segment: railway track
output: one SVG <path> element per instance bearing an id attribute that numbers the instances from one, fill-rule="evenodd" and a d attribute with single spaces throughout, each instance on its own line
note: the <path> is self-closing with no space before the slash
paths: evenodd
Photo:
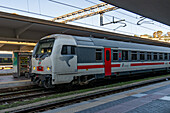
<path id="1" fill-rule="evenodd" d="M 92 93 L 84 95 L 74 96 L 76 97 L 68 98 L 66 99 L 53 102 L 39 105 L 39 106 L 30 107 L 26 108 L 13 111 L 10 112 L 20 113 L 24 113 L 22 112 L 26 113 L 39 112 L 46 111 L 51 109 L 58 108 L 64 106 L 66 106 L 72 104 L 78 103 L 80 102 L 89 100 L 97 98 L 108 95 L 124 91 L 140 87 L 155 83 L 156 83 L 167 80 L 168 79 L 170 79 L 170 77 L 164 77 L 166 78 L 161 78 L 153 80 L 149 80 L 144 82 L 132 83 L 134 84 L 126 85 L 121 87 L 117 87 L 113 89 L 109 90 L 105 90 L 103 91 Z"/>
<path id="2" fill-rule="evenodd" d="M 0 105 L 6 104 L 10 104 L 18 101 L 24 101 L 22 100 L 32 99 L 34 98 L 43 96 L 52 94 L 57 91 L 53 91 L 47 90 L 43 88 L 42 88 L 32 85 L 28 86 L 24 86 L 18 87 L 9 88 L 1 89 L 0 92 Z"/>
<path id="3" fill-rule="evenodd" d="M 86 88 L 88 87 L 72 88 L 71 89 L 62 87 L 59 89 L 48 89 L 37 87 L 31 86 L 27 87 L 29 86 L 25 87 L 17 87 L 13 89 L 9 88 L 9 89 L 2 90 L 0 93 L 0 105 L 6 104 L 10 104 L 18 101 L 24 101 L 30 99 L 28 100 L 32 99 L 37 98 L 44 96 L 48 96 L 54 94 L 66 92 L 71 91 L 77 90 L 82 88 Z"/>
<path id="4" fill-rule="evenodd" d="M 120 77 L 112 81 L 105 80 L 107 81 L 103 82 L 99 81 L 96 83 L 96 82 L 92 85 L 82 86 L 76 87 L 72 86 L 74 87 L 61 87 L 60 90 L 58 88 L 52 89 L 47 90 L 47 89 L 42 88 L 33 86 L 19 87 L 14 88 L 10 89 L 8 89 L 0 91 L 0 105 L 9 104 L 9 105 L 18 101 L 23 101 L 32 100 L 36 98 L 47 96 L 47 97 L 53 94 L 63 93 L 71 91 L 77 91 L 75 90 L 85 89 L 101 86 L 115 83 L 120 82 L 128 81 L 133 79 L 134 80 L 141 78 L 144 78 L 140 76 L 135 76 L 137 77 L 131 77 L 127 79 L 128 78 L 122 77 L 122 78 Z"/>
<path id="5" fill-rule="evenodd" d="M 31 90 L 27 92 L 27 91 L 19 93 L 18 92 L 16 96 L 16 93 L 10 94 L 6 94 L 11 96 L 5 96 L 7 95 L 3 94 L 4 97 L 1 97 L 0 101 L 0 105 L 5 104 L 9 103 L 7 104 L 9 104 L 13 102 L 26 100 L 36 98 L 38 97 L 50 95 L 56 93 L 56 91 L 46 91 L 38 89 L 36 90 Z"/>
<path id="6" fill-rule="evenodd" d="M 29 89 L 23 89 L 23 87 L 21 91 L 21 89 L 11 90 L 13 91 L 7 91 L 7 90 L 2 93 L 1 91 L 0 95 L 0 105 L 6 104 L 10 104 L 18 101 L 24 101 L 30 99 L 28 100 L 32 99 L 37 98 L 44 96 L 48 96 L 53 94 L 62 93 L 70 91 L 73 91 L 81 89 L 89 88 L 91 86 L 84 87 L 83 85 L 82 87 L 80 86 L 79 88 L 75 87 L 76 88 L 66 88 L 62 87 L 59 89 L 46 89 L 38 87 L 34 87 L 33 89 L 27 88 Z"/>
<path id="7" fill-rule="evenodd" d="M 20 86 L 16 87 L 4 88 L 0 89 L 0 94 L 5 93 L 9 93 L 23 91 L 24 90 L 35 89 L 40 88 L 34 85 L 29 85 L 27 86 Z"/>

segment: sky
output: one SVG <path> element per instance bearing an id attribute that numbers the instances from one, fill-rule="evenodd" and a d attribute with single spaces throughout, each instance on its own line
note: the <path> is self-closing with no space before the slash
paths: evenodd
<path id="1" fill-rule="evenodd" d="M 51 20 L 52 18 L 56 17 L 79 10 L 78 8 L 86 8 L 103 2 L 99 0 L 0 0 L 0 11 L 5 12 L 12 13 L 16 13 L 20 15 L 23 15 L 31 17 L 39 18 L 47 20 Z M 143 20 L 146 21 L 141 25 L 136 25 L 136 24 L 141 18 L 140 19 L 141 16 L 124 10 L 122 9 L 118 9 L 116 10 L 104 13 L 104 23 L 111 22 L 114 15 L 115 20 L 125 19 L 126 27 L 120 27 L 119 29 L 113 30 L 123 24 L 118 23 L 116 24 L 111 24 L 103 26 L 100 26 L 100 15 L 93 16 L 67 23 L 68 24 L 76 25 L 81 26 L 103 30 L 113 32 L 130 35 L 137 35 L 139 36 L 145 34 L 151 35 L 156 31 L 161 30 L 165 34 L 170 31 L 170 27 L 161 23 L 148 19 Z M 69 5 L 65 5 L 53 2 L 54 1 L 60 2 L 62 3 L 67 4 Z M 70 5 L 74 6 L 76 7 L 70 7 Z"/>

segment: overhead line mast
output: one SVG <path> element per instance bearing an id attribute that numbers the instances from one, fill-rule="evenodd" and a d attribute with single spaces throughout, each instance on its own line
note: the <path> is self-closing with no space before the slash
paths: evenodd
<path id="1" fill-rule="evenodd" d="M 99 4 L 86 8 L 70 13 L 57 17 L 52 19 L 52 21 L 56 21 L 61 23 L 65 23 L 70 22 L 76 20 L 77 20 L 88 17 L 93 16 L 99 14 L 103 14 L 103 13 L 118 9 L 118 7 L 115 7 L 110 5 L 106 3 L 102 3 L 100 4 Z"/>

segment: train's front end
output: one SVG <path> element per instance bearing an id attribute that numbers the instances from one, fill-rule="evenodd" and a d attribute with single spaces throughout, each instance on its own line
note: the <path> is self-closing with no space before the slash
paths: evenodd
<path id="1" fill-rule="evenodd" d="M 32 57 L 32 66 L 31 81 L 38 85 L 43 86 L 47 88 L 51 88 L 52 86 L 52 81 L 51 83 L 52 77 L 52 60 L 51 60 L 53 49 L 54 44 L 55 40 L 55 38 L 50 37 L 46 37 L 42 39 L 37 43 L 37 44 L 34 49 Z"/>

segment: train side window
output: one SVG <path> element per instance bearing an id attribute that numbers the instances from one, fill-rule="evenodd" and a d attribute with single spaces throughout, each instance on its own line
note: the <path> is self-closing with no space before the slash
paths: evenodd
<path id="1" fill-rule="evenodd" d="M 61 53 L 63 55 L 74 55 L 75 53 L 75 46 L 63 45 Z"/>
<path id="2" fill-rule="evenodd" d="M 98 61 L 102 60 L 102 49 L 96 49 L 96 61 Z"/>
<path id="3" fill-rule="evenodd" d="M 151 53 L 152 52 L 147 52 L 147 60 L 152 60 Z"/>
<path id="4" fill-rule="evenodd" d="M 9 62 L 12 62 L 12 58 L 8 58 L 10 59 Z"/>
<path id="5" fill-rule="evenodd" d="M 71 46 L 71 54 L 74 55 L 75 53 L 75 46 Z"/>
<path id="6" fill-rule="evenodd" d="M 106 52 L 106 60 L 109 61 L 110 61 L 110 51 L 108 49 Z"/>
<path id="7" fill-rule="evenodd" d="M 145 60 L 145 53 L 144 52 L 140 52 L 140 60 Z"/>
<path id="8" fill-rule="evenodd" d="M 153 56 L 154 60 L 158 60 L 158 56 L 157 53 L 154 53 Z"/>
<path id="9" fill-rule="evenodd" d="M 168 54 L 166 52 L 164 55 L 164 60 L 168 60 Z"/>
<path id="10" fill-rule="evenodd" d="M 128 60 L 128 51 L 124 51 L 123 49 L 122 54 L 122 60 Z"/>
<path id="11" fill-rule="evenodd" d="M 67 50 L 67 46 L 65 45 L 63 45 L 61 53 L 62 55 L 66 55 L 68 53 Z"/>
<path id="12" fill-rule="evenodd" d="M 132 51 L 131 54 L 131 60 L 137 60 L 137 52 L 136 51 Z"/>
<path id="13" fill-rule="evenodd" d="M 163 60 L 163 53 L 159 53 L 159 60 Z"/>
<path id="14" fill-rule="evenodd" d="M 4 62 L 8 62 L 8 58 L 4 58 Z"/>
<path id="15" fill-rule="evenodd" d="M 113 61 L 117 61 L 118 59 L 118 50 L 113 50 Z"/>

